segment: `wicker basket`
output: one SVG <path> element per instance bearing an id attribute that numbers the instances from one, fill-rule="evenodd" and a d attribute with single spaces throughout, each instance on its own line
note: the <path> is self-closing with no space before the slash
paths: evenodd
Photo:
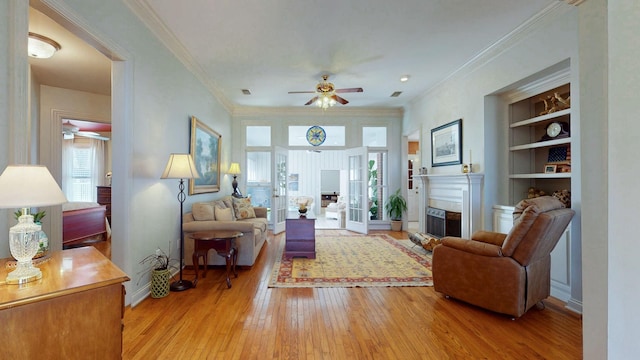
<path id="1" fill-rule="evenodd" d="M 163 270 L 152 270 L 151 293 L 151 298 L 160 298 L 164 297 L 168 295 L 170 291 L 170 286 L 169 282 L 171 275 L 169 269 Z"/>

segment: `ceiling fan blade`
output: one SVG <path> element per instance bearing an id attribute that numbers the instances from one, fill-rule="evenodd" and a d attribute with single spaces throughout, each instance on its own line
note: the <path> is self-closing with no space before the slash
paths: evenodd
<path id="1" fill-rule="evenodd" d="M 333 95 L 332 98 L 343 105 L 345 105 L 350 102 L 349 101 L 337 95 Z"/>
<path id="2" fill-rule="evenodd" d="M 363 89 L 361 88 L 344 88 L 342 89 L 337 89 L 336 88 L 335 93 L 348 93 L 359 92 L 363 92 Z"/>
<path id="3" fill-rule="evenodd" d="M 310 105 L 314 103 L 318 98 L 318 96 L 316 96 L 314 97 L 306 103 L 303 105 Z"/>
<path id="4" fill-rule="evenodd" d="M 289 91 L 288 94 L 292 94 L 305 93 L 316 93 L 316 91 Z"/>
<path id="5" fill-rule="evenodd" d="M 93 132 L 79 131 L 75 133 L 75 135 L 83 137 L 96 139 L 101 140 L 109 140 L 109 138 L 107 137 L 101 136 L 100 134 Z"/>

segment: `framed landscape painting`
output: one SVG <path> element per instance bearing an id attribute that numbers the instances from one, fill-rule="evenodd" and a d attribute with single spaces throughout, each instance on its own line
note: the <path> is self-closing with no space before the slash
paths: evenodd
<path id="1" fill-rule="evenodd" d="M 190 151 L 200 178 L 189 180 L 189 195 L 204 193 L 217 192 L 220 190 L 220 166 L 221 144 L 221 135 L 203 123 L 194 116 L 191 116 Z"/>
<path id="2" fill-rule="evenodd" d="M 462 163 L 462 134 L 461 130 L 462 122 L 462 118 L 438 127 L 431 130 L 431 143 L 432 167 L 454 165 Z"/>

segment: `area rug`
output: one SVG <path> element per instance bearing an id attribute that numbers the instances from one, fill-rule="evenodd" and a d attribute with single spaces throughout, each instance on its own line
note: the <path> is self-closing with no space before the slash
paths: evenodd
<path id="1" fill-rule="evenodd" d="M 332 287 L 385 287 L 408 286 L 432 286 L 431 261 L 430 253 L 419 247 L 412 248 L 413 244 L 407 240 L 397 240 L 385 234 L 342 236 L 316 236 L 316 259 L 296 258 L 288 260 L 283 257 L 284 242 L 282 245 L 268 287 L 277 288 Z"/>

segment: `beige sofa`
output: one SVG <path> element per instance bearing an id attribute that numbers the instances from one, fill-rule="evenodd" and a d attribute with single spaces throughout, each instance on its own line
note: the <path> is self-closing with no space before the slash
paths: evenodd
<path id="1" fill-rule="evenodd" d="M 185 245 L 184 256 L 186 265 L 193 265 L 192 258 L 194 242 L 190 236 L 193 232 L 216 230 L 235 230 L 243 232 L 243 236 L 235 240 L 238 248 L 238 265 L 245 266 L 252 266 L 260 252 L 267 238 L 268 231 L 267 208 L 250 206 L 249 199 L 236 199 L 229 196 L 220 200 L 192 204 L 192 211 L 183 215 L 183 229 L 185 237 Z M 209 255 L 209 265 L 225 265 L 225 259 L 212 251 Z"/>

